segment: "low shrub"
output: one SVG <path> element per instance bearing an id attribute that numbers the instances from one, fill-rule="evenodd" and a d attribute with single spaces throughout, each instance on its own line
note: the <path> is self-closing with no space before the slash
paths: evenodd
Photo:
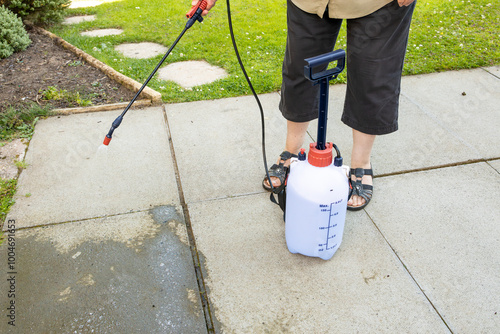
<path id="1" fill-rule="evenodd" d="M 69 0 L 0 0 L 0 4 L 5 6 L 24 20 L 28 20 L 37 25 L 47 25 L 60 22 L 63 20 L 63 10 L 69 6 L 71 1 Z"/>
<path id="2" fill-rule="evenodd" d="M 0 59 L 8 57 L 15 52 L 23 50 L 32 43 L 29 37 L 20 18 L 12 12 L 3 6 L 0 6 Z"/>

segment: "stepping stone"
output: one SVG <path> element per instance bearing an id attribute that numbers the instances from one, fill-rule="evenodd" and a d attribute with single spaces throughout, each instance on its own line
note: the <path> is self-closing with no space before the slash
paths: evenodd
<path id="1" fill-rule="evenodd" d="M 184 61 L 170 64 L 162 68 L 158 72 L 159 79 L 167 81 L 172 81 L 185 88 L 192 88 L 192 87 L 211 83 L 217 80 L 222 79 L 228 76 L 228 73 L 223 69 L 219 67 L 213 66 L 204 61 Z"/>
<path id="2" fill-rule="evenodd" d="M 114 35 L 118 35 L 124 32 L 123 31 L 122 29 L 99 29 L 97 30 L 88 31 L 80 33 L 82 36 L 97 37 L 107 36 Z"/>
<path id="3" fill-rule="evenodd" d="M 70 5 L 69 8 L 75 8 L 90 7 L 94 7 L 102 4 L 102 3 L 119 1 L 121 0 L 111 0 L 91 1 L 85 1 L 73 0 Z"/>
<path id="4" fill-rule="evenodd" d="M 69 17 L 64 20 L 63 24 L 67 25 L 80 23 L 81 22 L 93 21 L 97 18 L 96 17 L 95 15 L 84 15 L 80 16 L 77 16 Z"/>
<path id="5" fill-rule="evenodd" d="M 90 7 L 94 7 L 99 5 L 103 3 L 103 1 L 72 1 L 71 6 L 70 4 L 69 8 L 75 8 Z"/>
<path id="6" fill-rule="evenodd" d="M 141 59 L 151 58 L 164 53 L 167 51 L 167 48 L 162 45 L 156 43 L 146 42 L 142 42 L 140 43 L 127 43 L 116 46 L 115 50 L 122 53 L 126 57 L 132 58 Z"/>

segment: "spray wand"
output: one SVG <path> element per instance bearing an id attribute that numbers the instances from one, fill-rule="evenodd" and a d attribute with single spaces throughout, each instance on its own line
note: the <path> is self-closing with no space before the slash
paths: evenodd
<path id="1" fill-rule="evenodd" d="M 207 5 L 206 0 L 202 0 L 192 7 L 190 11 L 186 15 L 188 20 L 183 30 L 169 49 L 158 64 L 154 69 L 142 86 L 124 110 L 113 122 L 111 127 L 103 142 L 104 145 L 109 145 L 112 138 L 112 135 L 115 129 L 119 127 L 125 115 L 129 109 L 155 74 L 159 68 L 163 63 L 187 30 L 197 21 L 201 22 L 203 21 L 202 12 L 206 9 Z"/>

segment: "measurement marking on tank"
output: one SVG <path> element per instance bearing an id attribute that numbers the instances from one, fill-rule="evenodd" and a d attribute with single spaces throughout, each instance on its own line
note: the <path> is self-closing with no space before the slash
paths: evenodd
<path id="1" fill-rule="evenodd" d="M 328 206 L 328 205 L 321 204 L 320 207 L 322 212 L 329 212 L 328 226 L 323 226 L 318 228 L 321 230 L 326 230 L 326 242 L 321 244 L 318 244 L 319 247 L 324 247 L 319 249 L 319 251 L 322 251 L 334 249 L 337 245 L 337 244 L 332 245 L 334 246 L 329 246 L 329 243 L 330 239 L 334 239 L 336 236 L 336 234 L 330 235 L 331 229 L 337 227 L 338 224 L 331 224 L 331 221 L 332 217 L 336 216 L 340 213 L 338 212 L 332 212 L 333 206 L 334 204 L 338 204 L 342 201 L 331 203 L 329 209 L 324 209 L 329 207 Z"/>

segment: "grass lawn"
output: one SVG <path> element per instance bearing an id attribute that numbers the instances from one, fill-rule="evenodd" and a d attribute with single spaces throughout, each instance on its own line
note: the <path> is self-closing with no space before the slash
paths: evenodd
<path id="1" fill-rule="evenodd" d="M 500 50 L 497 42 L 500 36 L 500 0 L 453 1 L 419 0 L 414 14 L 404 74 L 419 74 L 439 71 L 495 65 L 500 63 Z M 95 21 L 69 26 L 60 25 L 51 27 L 51 31 L 126 75 L 142 83 L 160 60 L 162 56 L 146 60 L 129 59 L 114 50 L 114 46 L 127 42 L 156 42 L 168 47 L 183 29 L 186 20 L 184 15 L 190 7 L 190 1 L 172 1 L 167 4 L 163 1 L 123 0 L 90 8 L 68 10 L 68 15 L 94 14 L 98 17 Z M 182 39 L 164 64 L 188 60 L 205 60 L 228 71 L 231 76 L 217 82 L 186 90 L 175 84 L 154 79 L 148 85 L 162 93 L 165 102 L 176 102 L 218 98 L 251 94 L 238 66 L 231 43 L 227 25 L 226 1 L 219 1 L 202 23 L 194 25 Z M 286 2 L 273 0 L 254 3 L 232 0 L 231 5 L 233 23 L 239 50 L 246 68 L 258 93 L 278 91 L 281 81 L 281 67 L 286 38 Z M 83 31 L 103 28 L 121 28 L 125 32 L 119 36 L 95 37 L 85 37 L 78 34 Z M 336 48 L 346 48 L 344 23 Z M 345 82 L 345 76 L 340 76 L 338 82 Z"/>

